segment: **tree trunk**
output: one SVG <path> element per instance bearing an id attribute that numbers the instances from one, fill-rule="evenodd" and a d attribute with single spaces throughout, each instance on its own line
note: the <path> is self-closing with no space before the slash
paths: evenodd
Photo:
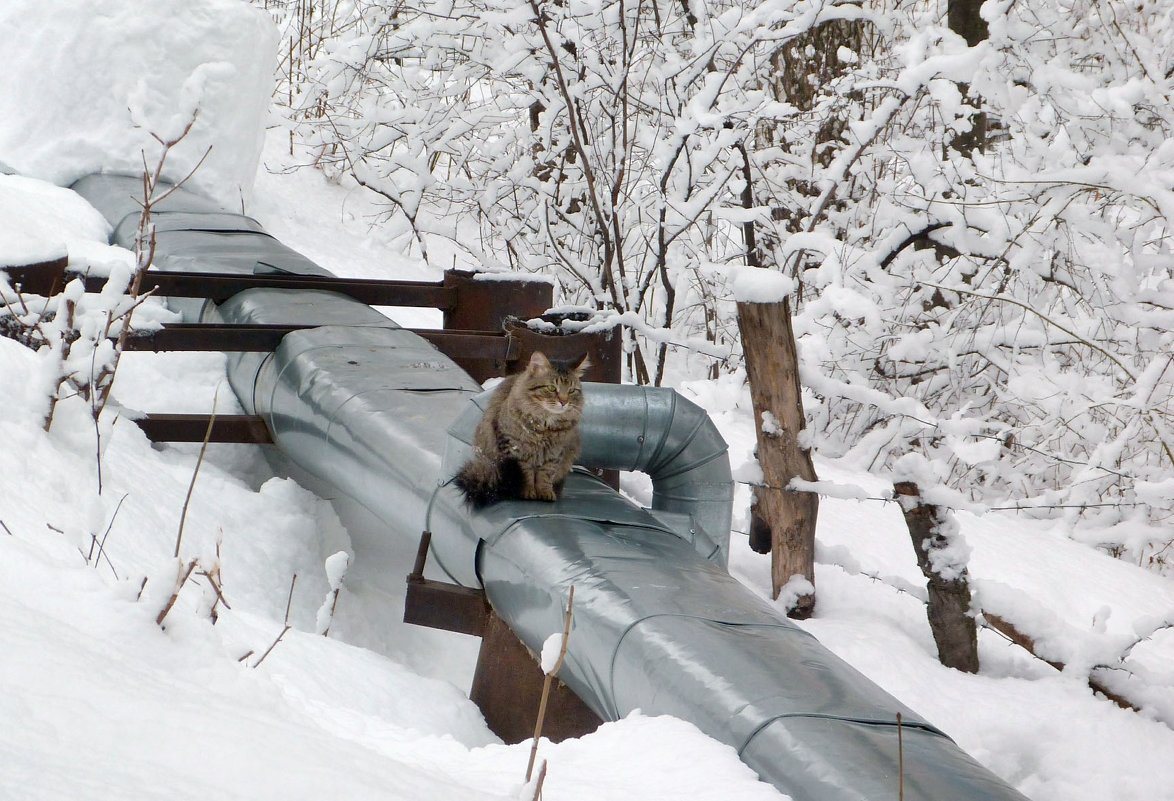
<path id="1" fill-rule="evenodd" d="M 964 38 L 969 46 L 973 47 L 989 37 L 988 25 L 979 13 L 983 0 L 948 0 L 947 22 L 950 29 Z M 956 137 L 952 143 L 953 147 L 963 156 L 970 157 L 974 152 L 983 150 L 987 144 L 989 123 L 986 112 L 978 112 L 974 117 L 971 130 Z M 965 95 L 969 88 L 968 84 L 959 84 L 959 90 Z"/>
<path id="2" fill-rule="evenodd" d="M 762 485 L 755 488 L 751 527 L 760 546 L 768 537 L 772 556 L 772 592 L 777 599 L 785 585 L 797 576 L 809 582 L 788 607 L 790 617 L 807 618 L 814 612 L 814 549 L 818 496 L 812 493 L 785 491 L 791 479 L 817 480 L 810 451 L 801 444 L 800 434 L 805 428 L 798 371 L 798 359 L 792 326 L 789 300 L 776 303 L 737 303 L 737 313 L 756 424 L 757 452 L 763 475 Z"/>
<path id="3" fill-rule="evenodd" d="M 988 38 L 989 32 L 987 24 L 980 14 L 980 10 L 983 0 L 948 0 L 947 22 L 950 30 L 962 36 L 971 47 Z"/>
<path id="4" fill-rule="evenodd" d="M 901 505 L 921 570 L 927 580 L 928 596 L 928 619 L 942 665 L 970 673 L 977 673 L 979 669 L 976 620 L 971 614 L 971 596 L 965 567 L 949 571 L 952 575 L 942 575 L 940 560 L 934 560 L 934 551 L 940 551 L 950 544 L 943 530 L 943 524 L 950 520 L 948 509 L 923 502 L 918 486 L 912 482 L 896 482 L 893 488 Z"/>
<path id="5" fill-rule="evenodd" d="M 801 444 L 800 435 L 805 427 L 790 301 L 775 303 L 737 303 L 737 315 L 756 423 L 757 455 L 763 474 L 763 484 L 755 489 L 751 517 L 751 547 L 762 552 L 769 545 L 772 556 L 772 589 L 775 599 L 786 589 L 789 616 L 806 619 L 814 612 L 814 546 L 819 497 L 812 493 L 788 492 L 785 488 L 792 479 L 817 480 L 809 450 Z M 772 56 L 774 71 L 766 87 L 773 97 L 806 112 L 814 111 L 819 91 L 841 70 L 840 47 L 860 51 L 866 23 L 833 19 L 818 25 L 779 49 Z M 743 224 L 747 264 L 757 268 L 780 267 L 773 260 L 781 233 L 799 231 L 801 210 L 782 204 L 755 185 L 750 154 L 743 148 L 743 207 L 769 206 L 774 224 L 757 229 L 753 222 Z M 830 164 L 848 122 L 834 113 L 821 122 L 810 153 L 814 166 Z M 769 123 L 756 130 L 755 148 L 775 148 L 778 131 Z M 796 189 L 808 196 L 818 195 L 817 187 L 805 182 Z M 772 424 L 765 426 L 763 414 L 769 412 Z"/>

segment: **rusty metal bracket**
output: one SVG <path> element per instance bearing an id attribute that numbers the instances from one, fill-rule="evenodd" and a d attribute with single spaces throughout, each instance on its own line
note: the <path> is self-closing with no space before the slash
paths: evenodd
<path id="1" fill-rule="evenodd" d="M 16 266 L 0 265 L 0 272 L 6 273 L 10 284 L 18 291 L 47 297 L 57 294 L 64 288 L 66 281 L 67 258 L 62 258 L 33 264 Z"/>
<path id="2" fill-rule="evenodd" d="M 157 330 L 134 334 L 126 340 L 126 351 L 193 351 L 264 352 L 274 350 L 280 343 L 282 338 L 293 331 L 312 329 L 314 325 L 180 323 L 165 325 Z M 516 338 L 501 332 L 427 329 L 408 329 L 432 344 L 455 361 L 512 361 L 518 359 L 519 347 Z"/>
<path id="3" fill-rule="evenodd" d="M 403 620 L 409 623 L 482 637 L 490 618 L 490 609 L 483 590 L 427 579 L 423 575 L 432 533 L 426 530 L 422 533 L 413 570 L 407 577 L 407 589 Z"/>
<path id="4" fill-rule="evenodd" d="M 260 288 L 332 291 L 343 294 L 368 305 L 379 306 L 429 307 L 447 310 L 455 301 L 455 291 L 439 282 L 344 278 L 332 276 L 285 273 L 263 273 L 251 274 L 151 270 L 144 277 L 144 291 L 154 288 L 156 295 L 168 297 L 203 298 L 220 303 L 243 291 Z M 86 291 L 100 291 L 106 278 L 86 278 Z"/>
<path id="5" fill-rule="evenodd" d="M 432 533 L 427 529 L 422 533 L 412 572 L 408 575 L 404 617 L 405 622 L 481 637 L 482 641 L 469 698 L 477 704 L 490 728 L 507 743 L 519 743 L 533 735 L 544 676 L 536 658 L 492 609 L 482 590 L 426 579 L 423 575 Z M 560 681 L 553 684 L 543 735 L 555 742 L 593 732 L 603 721 L 576 694 Z"/>
<path id="6" fill-rule="evenodd" d="M 152 442 L 202 442 L 207 434 L 211 414 L 149 414 L 134 421 Z M 251 415 L 217 414 L 212 422 L 212 428 L 208 441 L 216 443 L 273 444 L 272 436 L 262 417 Z"/>

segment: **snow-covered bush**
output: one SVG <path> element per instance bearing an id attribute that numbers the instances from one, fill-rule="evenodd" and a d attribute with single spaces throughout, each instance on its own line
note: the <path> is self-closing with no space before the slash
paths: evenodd
<path id="1" fill-rule="evenodd" d="M 818 453 L 882 472 L 912 451 L 936 463 L 961 502 L 1071 516 L 1094 524 L 1090 539 L 1143 562 L 1162 547 L 1148 534 L 1124 539 L 1103 526 L 1129 520 L 1146 530 L 1174 510 L 1171 341 L 1174 290 L 1170 252 L 1174 12 L 1156 0 L 993 0 L 983 7 L 990 37 L 973 46 L 945 27 L 942 3 L 719 2 L 600 4 L 465 0 L 454 4 L 267 0 L 291 27 L 284 91 L 315 164 L 379 193 L 416 250 L 430 260 L 554 274 L 567 301 L 613 311 L 632 325 L 630 374 L 636 381 L 660 383 L 675 354 L 702 354 L 716 370 L 740 365 L 730 287 L 754 234 L 759 263 L 790 275 L 812 444 Z"/>
<path id="2" fill-rule="evenodd" d="M 863 97 L 867 77 L 903 107 L 888 115 L 884 101 L 851 125 L 849 140 L 868 141 L 881 121 L 885 126 L 824 192 L 836 202 L 813 207 L 799 245 L 818 252 L 800 266 L 804 297 L 796 324 L 806 365 L 805 381 L 814 393 L 815 447 L 826 455 L 843 455 L 877 470 L 914 449 L 948 467 L 948 482 L 977 502 L 1087 517 L 1101 524 L 1130 519 L 1166 520 L 1174 507 L 1169 492 L 1150 492 L 1174 466 L 1170 425 L 1174 402 L 1170 324 L 1174 306 L 1170 234 L 1174 196 L 1171 192 L 1170 13 L 1151 4 L 1030 2 L 986 5 L 991 39 L 973 48 L 925 20 L 862 68 L 854 88 Z M 987 145 L 965 156 L 952 146 L 981 108 L 990 125 Z M 1143 560 L 1155 543 L 1133 541 L 1128 556 Z M 891 13 L 889 23 L 909 22 Z"/>

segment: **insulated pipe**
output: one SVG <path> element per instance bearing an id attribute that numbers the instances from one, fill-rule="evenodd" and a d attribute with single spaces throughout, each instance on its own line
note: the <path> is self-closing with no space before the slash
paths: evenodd
<path id="1" fill-rule="evenodd" d="M 580 425 L 583 448 L 577 463 L 589 469 L 611 469 L 645 472 L 653 484 L 652 511 L 660 521 L 694 543 L 703 556 L 716 559 L 724 568 L 728 561 L 733 487 L 726 443 L 705 411 L 672 389 L 585 382 L 584 387 L 584 409 Z M 453 476 L 468 457 L 475 429 L 493 392 L 487 392 L 474 399 L 474 404 L 448 430 L 458 445 L 449 448 L 445 463 L 445 475 Z"/>
<path id="2" fill-rule="evenodd" d="M 584 446 L 580 461 L 587 467 L 645 472 L 653 484 L 652 508 L 664 520 L 671 514 L 689 517 L 717 548 L 716 561 L 724 567 L 728 564 L 733 488 L 726 443 L 705 411 L 673 390 L 660 387 L 638 387 L 622 385 L 593 384 L 585 392 L 586 403 L 581 424 Z"/>
<path id="3" fill-rule="evenodd" d="M 294 462 L 359 500 L 392 528 L 413 536 L 430 518 L 436 560 L 457 582 L 483 588 L 497 612 L 532 651 L 562 626 L 562 602 L 571 586 L 576 587 L 576 625 L 561 676 L 601 717 L 614 720 L 635 710 L 680 716 L 734 749 L 761 777 L 798 801 L 872 801 L 901 794 L 909 801 L 1025 801 L 1024 797 L 975 762 L 936 728 L 902 705 L 728 575 L 723 566 L 729 525 L 729 483 L 723 443 L 696 407 L 667 390 L 588 386 L 583 461 L 600 466 L 644 469 L 655 476 L 653 510 L 640 509 L 587 473 L 573 472 L 557 502 L 505 501 L 473 514 L 446 480 L 464 457 L 484 398 L 480 386 L 428 343 L 361 304 L 336 293 L 257 289 L 243 292 L 221 305 L 184 306 L 188 320 L 319 325 L 287 335 L 274 353 L 230 355 L 229 378 L 245 409 L 265 416 L 279 448 Z M 198 196 L 178 190 L 159 209 L 157 268 L 223 272 L 324 271 L 262 232 L 252 221 L 223 213 Z M 118 226 L 119 243 L 126 245 L 139 184 L 133 177 L 91 176 L 74 187 Z"/>

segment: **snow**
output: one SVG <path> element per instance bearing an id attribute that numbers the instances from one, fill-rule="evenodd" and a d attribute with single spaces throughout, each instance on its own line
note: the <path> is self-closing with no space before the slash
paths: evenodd
<path id="1" fill-rule="evenodd" d="M 350 555 L 345 551 L 339 551 L 328 558 L 325 562 L 325 568 L 331 590 L 336 591 L 340 589 L 348 567 L 350 562 Z"/>
<path id="2" fill-rule="evenodd" d="M 0 29 L 3 33 L 0 73 L 6 76 L 0 106 L 0 159 L 20 173 L 65 186 L 88 173 L 104 171 L 141 172 L 144 152 L 152 156 L 159 148 L 149 134 L 175 138 L 196 113 L 193 129 L 172 154 L 169 176 L 178 181 L 208 154 L 190 185 L 235 208 L 250 194 L 260 154 L 277 48 L 277 31 L 264 12 L 237 0 L 5 0 L 0 6 Z"/>
<path id="3" fill-rule="evenodd" d="M 741 266 L 733 273 L 732 286 L 733 296 L 736 301 L 746 303 L 778 303 L 789 297 L 795 291 L 795 283 L 793 279 L 779 271 L 765 268 Z"/>
<path id="4" fill-rule="evenodd" d="M 553 675 L 558 665 L 564 642 L 564 636 L 561 631 L 551 635 L 544 641 L 540 656 L 540 665 L 543 672 L 548 675 Z"/>
<path id="5" fill-rule="evenodd" d="M 37 354 L 0 337 L 0 721 L 0 799 L 118 799 L 519 798 L 530 744 L 501 745 L 465 695 L 477 649 L 474 639 L 399 623 L 414 545 L 348 504 L 250 446 L 212 445 L 196 476 L 180 556 L 199 565 L 161 628 L 154 620 L 172 587 L 180 509 L 196 468 L 198 445 L 151 445 L 131 421 L 138 412 L 240 411 L 223 384 L 223 354 L 129 354 L 121 365 L 99 452 L 88 407 L 78 398 L 63 400 L 50 433 L 41 429 L 43 367 Z M 1033 638 L 1041 656 L 1067 665 L 1059 672 L 986 628 L 980 632 L 981 674 L 968 676 L 939 666 L 924 615 L 925 586 L 888 479 L 820 458 L 817 481 L 799 487 L 820 493 L 815 617 L 801 624 L 824 644 L 948 733 L 971 754 L 1035 801 L 1148 801 L 1174 798 L 1174 582 L 1073 538 L 1070 524 L 995 512 L 953 512 L 977 603 Z M 263 15 L 236 0 L 7 1 L 0 10 L 0 157 L 26 176 L 0 176 L 0 265 L 68 255 L 76 267 L 101 269 L 130 264 L 130 253 L 106 246 L 107 224 L 65 185 L 88 170 L 135 167 L 145 140 L 135 118 L 174 131 L 199 97 L 201 111 L 190 143 L 216 144 L 195 185 L 248 209 L 282 240 L 339 273 L 366 277 L 437 278 L 395 230 L 368 227 L 379 211 L 352 187 L 296 167 L 283 131 L 272 131 L 250 200 L 275 38 Z M 549 767 L 543 796 L 564 801 L 779 799 L 731 751 L 680 720 L 634 714 L 584 737 L 539 748 Z M 680 391 L 709 411 L 727 439 L 740 481 L 761 480 L 753 454 L 756 424 L 742 375 L 680 382 Z M 749 486 L 738 488 L 730 570 L 754 592 L 769 596 L 770 559 L 751 552 L 746 541 Z M 1087 688 L 1088 671 L 1096 664 L 1131 669 L 1123 684 L 1142 712 L 1123 710 Z M 792 291 L 772 272 L 748 297 L 778 299 Z M 958 457 L 979 463 L 991 447 L 952 435 Z M 406 325 L 436 323 L 433 311 L 388 310 Z M 853 391 L 920 413 L 912 399 L 880 399 L 860 384 Z M 562 635 L 551 635 L 541 665 L 552 669 Z M 927 464 L 902 464 L 909 478 L 935 479 Z M 333 611 L 328 638 L 317 634 L 325 598 Z M 1168 480 L 1147 483 L 1145 492 L 1170 497 Z M 167 313 L 151 301 L 142 319 L 161 320 Z M 625 478 L 625 488 L 639 498 L 648 485 Z M 788 592 L 810 592 L 803 580 L 788 583 Z"/>
<path id="6" fill-rule="evenodd" d="M 19 175 L 0 175 L 0 217 L 5 223 L 0 229 L 0 266 L 19 266 L 48 261 L 68 256 L 71 263 L 83 265 L 119 256 L 106 243 L 110 227 L 104 217 L 74 193 L 47 182 Z"/>

